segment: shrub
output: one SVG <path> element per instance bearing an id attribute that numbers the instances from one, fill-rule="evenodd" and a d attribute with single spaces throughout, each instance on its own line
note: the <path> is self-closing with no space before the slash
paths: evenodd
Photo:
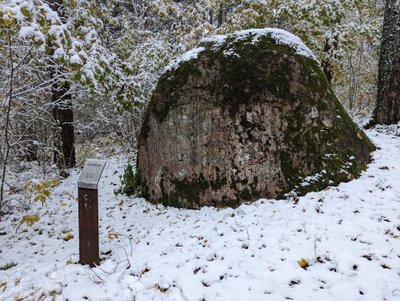
<path id="1" fill-rule="evenodd" d="M 113 192 L 116 194 L 123 193 L 129 195 L 141 196 L 142 192 L 141 190 L 140 179 L 140 172 L 137 168 L 135 172 L 131 164 L 128 164 L 125 169 L 124 172 L 123 176 L 120 177 L 121 181 L 121 187 Z"/>

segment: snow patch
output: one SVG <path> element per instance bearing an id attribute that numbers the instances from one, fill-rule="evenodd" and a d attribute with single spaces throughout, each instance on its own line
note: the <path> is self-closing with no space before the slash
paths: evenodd
<path id="1" fill-rule="evenodd" d="M 246 38 L 249 36 L 253 36 L 252 43 L 257 44 L 260 38 L 266 36 L 271 36 L 277 43 L 282 45 L 286 45 L 295 49 L 297 54 L 306 57 L 310 58 L 318 62 L 317 58 L 314 55 L 310 49 L 302 42 L 300 38 L 294 35 L 287 31 L 281 29 L 271 28 L 267 28 L 263 29 L 253 29 L 240 31 L 235 34 L 238 38 Z"/>
<path id="2" fill-rule="evenodd" d="M 205 50 L 205 48 L 203 47 L 197 47 L 185 53 L 181 56 L 174 60 L 165 68 L 163 73 L 165 73 L 178 68 L 182 63 L 192 60 L 197 58 L 199 54 Z"/>
<path id="3" fill-rule="evenodd" d="M 56 59 L 64 57 L 65 53 L 64 49 L 61 47 L 57 49 L 56 49 L 54 53 L 53 58 Z"/>
<path id="4" fill-rule="evenodd" d="M 78 55 L 73 55 L 72 57 L 71 55 L 70 62 L 72 64 L 82 65 L 83 63 L 81 59 Z"/>
<path id="5" fill-rule="evenodd" d="M 35 26 L 22 26 L 19 32 L 19 36 L 24 39 L 32 38 L 35 42 L 42 42 L 44 43 L 46 39 L 44 34 L 38 29 L 37 25 L 33 25 Z"/>
<path id="6" fill-rule="evenodd" d="M 272 37 L 278 44 L 285 45 L 291 47 L 296 50 L 296 54 L 306 57 L 310 58 L 318 62 L 317 58 L 315 56 L 312 52 L 301 40 L 301 39 L 287 31 L 281 29 L 271 28 L 267 28 L 263 29 L 252 29 L 239 31 L 232 34 L 226 35 L 218 35 L 202 39 L 200 43 L 210 43 L 214 44 L 212 48 L 214 50 L 218 50 L 228 39 L 233 38 L 233 43 L 235 42 L 244 40 L 250 37 L 252 37 L 251 43 L 255 45 L 259 42 L 260 38 L 268 36 Z"/>
<path id="7" fill-rule="evenodd" d="M 200 41 L 200 45 L 205 44 L 212 44 L 211 50 L 217 51 L 225 44 L 227 40 L 233 38 L 232 43 L 244 40 L 252 37 L 251 43 L 255 45 L 259 42 L 260 38 L 267 36 L 273 37 L 277 44 L 286 45 L 296 50 L 296 54 L 318 61 L 310 49 L 296 36 L 284 30 L 272 28 L 266 28 L 264 29 L 252 29 L 239 31 L 228 35 L 216 35 L 204 38 Z M 185 53 L 181 56 L 175 59 L 164 69 L 163 73 L 165 73 L 176 69 L 183 63 L 197 58 L 199 54 L 205 50 L 205 48 L 201 46 L 193 49 Z M 241 57 L 234 50 L 228 46 L 224 51 L 223 54 L 228 57 Z"/>
<path id="8" fill-rule="evenodd" d="M 241 56 L 232 49 L 227 49 L 229 50 L 224 50 L 223 52 L 224 56 L 229 57 L 239 57 Z"/>
<path id="9" fill-rule="evenodd" d="M 36 29 L 32 26 L 22 26 L 20 30 L 19 34 L 21 38 L 24 38 L 32 36 L 35 30 Z"/>
<path id="10" fill-rule="evenodd" d="M 208 37 L 202 39 L 200 42 L 201 43 L 211 43 L 214 45 L 212 49 L 214 50 L 218 50 L 225 42 L 227 37 L 229 37 L 226 35 L 216 35 Z"/>

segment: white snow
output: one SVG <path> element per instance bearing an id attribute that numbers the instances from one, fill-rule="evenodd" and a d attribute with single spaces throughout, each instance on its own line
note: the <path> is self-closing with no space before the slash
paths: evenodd
<path id="1" fill-rule="evenodd" d="M 279 44 L 290 46 L 296 50 L 296 54 L 307 57 L 311 58 L 318 62 L 317 58 L 315 56 L 312 52 L 301 40 L 301 39 L 287 31 L 281 29 L 271 28 L 266 28 L 262 29 L 252 29 L 239 31 L 228 35 L 218 35 L 205 38 L 201 40 L 201 43 L 210 43 L 210 42 L 214 44 L 214 49 L 220 48 L 225 42 L 229 38 L 234 38 L 232 42 L 238 41 L 252 37 L 252 43 L 255 44 L 259 41 L 260 38 L 266 36 L 270 36 Z"/>
<path id="2" fill-rule="evenodd" d="M 20 29 L 19 33 L 20 37 L 24 38 L 32 36 L 33 34 L 36 29 L 34 26 L 22 26 Z"/>
<path id="3" fill-rule="evenodd" d="M 359 179 L 301 197 L 296 203 L 284 200 L 262 200 L 234 209 L 204 208 L 200 210 L 185 210 L 151 205 L 143 199 L 131 199 L 125 196 L 115 196 L 112 191 L 119 186 L 119 177 L 127 161 L 122 157 L 109 158 L 100 186 L 100 248 L 103 260 L 99 267 L 91 268 L 78 264 L 78 224 L 76 183 L 79 175 L 78 169 L 72 171 L 72 175 L 58 186 L 45 205 L 35 204 L 31 210 L 40 212 L 40 221 L 31 227 L 20 224 L 21 213 L 16 212 L 0 222 L 0 267 L 11 262 L 18 263 L 15 267 L 0 271 L 0 300 L 94 300 L 332 300 L 350 301 L 359 300 L 400 300 L 400 134 L 398 128 L 381 127 L 366 132 L 379 148 L 373 155 L 373 161 Z M 310 266 L 305 270 L 299 266 L 298 259 L 309 259 Z M 21 184 L 32 175 L 22 173 L 16 174 Z M 67 242 L 61 239 L 71 232 L 75 237 Z M 20 191 L 13 197 L 24 200 Z"/>
<path id="4" fill-rule="evenodd" d="M 63 48 L 61 47 L 60 47 L 56 49 L 53 56 L 55 59 L 64 57 L 65 56 L 65 52 Z"/>
<path id="5" fill-rule="evenodd" d="M 52 24 L 58 24 L 60 23 L 60 19 L 58 13 L 50 8 L 50 6 L 46 3 L 44 3 L 41 7 L 46 13 L 46 19 L 51 21 Z"/>
<path id="6" fill-rule="evenodd" d="M 229 57 L 239 57 L 241 56 L 232 49 L 227 49 L 229 50 L 224 50 L 223 52 L 224 56 Z"/>
<path id="7" fill-rule="evenodd" d="M 224 44 L 227 37 L 227 35 L 215 35 L 213 36 L 207 37 L 202 39 L 201 42 L 202 43 L 212 43 L 214 44 L 213 48 L 216 49 L 218 49 Z"/>
<path id="8" fill-rule="evenodd" d="M 270 32 L 273 38 L 276 39 L 279 44 L 287 45 L 292 47 L 296 49 L 296 53 L 300 55 L 314 59 L 316 61 L 318 61 L 311 50 L 301 41 L 301 39 L 294 35 L 284 30 L 278 29 L 265 29 L 265 31 Z"/>
<path id="9" fill-rule="evenodd" d="M 318 62 L 318 60 L 309 48 L 296 36 L 282 29 L 270 28 L 266 28 L 264 29 L 252 29 L 239 31 L 228 35 L 216 35 L 204 38 L 200 42 L 200 44 L 205 43 L 211 43 L 213 44 L 211 49 L 218 50 L 225 43 L 228 38 L 234 38 L 232 42 L 238 41 L 252 37 L 251 44 L 256 44 L 262 36 L 271 36 L 278 44 L 287 45 L 296 50 L 296 54 L 313 59 Z M 183 63 L 197 58 L 199 54 L 206 49 L 203 47 L 196 47 L 177 58 L 171 61 L 163 71 L 165 73 L 178 68 Z M 229 48 L 224 50 L 224 55 L 232 57 L 241 57 L 234 50 Z"/>
<path id="10" fill-rule="evenodd" d="M 72 55 L 70 58 L 70 63 L 73 64 L 82 65 L 83 63 L 80 57 L 78 56 L 80 55 L 74 54 L 76 55 Z"/>
<path id="11" fill-rule="evenodd" d="M 44 34 L 39 30 L 37 25 L 32 25 L 34 26 L 23 26 L 20 28 L 19 35 L 22 38 L 27 38 L 25 39 L 32 38 L 36 42 L 45 42 L 46 38 Z"/>
<path id="12" fill-rule="evenodd" d="M 176 59 L 171 61 L 166 67 L 163 72 L 164 73 L 168 72 L 177 68 L 184 62 L 186 62 L 197 58 L 199 54 L 205 50 L 205 48 L 203 47 L 197 47 L 185 53 L 181 56 Z"/>

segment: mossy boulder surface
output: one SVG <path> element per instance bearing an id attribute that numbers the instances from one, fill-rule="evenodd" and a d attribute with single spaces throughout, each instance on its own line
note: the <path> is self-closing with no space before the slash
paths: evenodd
<path id="1" fill-rule="evenodd" d="M 242 31 L 225 36 L 218 36 L 203 40 L 198 47 L 171 64 L 160 78 L 146 112 L 138 143 L 138 167 L 144 196 L 150 201 L 178 207 L 193 208 L 210 205 L 235 207 L 244 202 L 265 198 L 281 198 L 290 193 L 304 194 L 357 177 L 369 161 L 374 146 L 362 131 L 355 125 L 338 100 L 318 62 L 307 47 L 296 37 L 285 31 L 272 29 Z"/>

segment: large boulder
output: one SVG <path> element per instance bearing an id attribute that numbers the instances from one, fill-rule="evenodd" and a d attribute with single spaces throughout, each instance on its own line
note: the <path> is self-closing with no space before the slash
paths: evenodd
<path id="1" fill-rule="evenodd" d="M 169 65 L 159 80 L 147 110 L 138 142 L 138 168 L 144 196 L 150 201 L 178 207 L 195 208 L 207 205 L 222 206 L 237 206 L 246 201 L 252 201 L 262 198 L 281 198 L 292 192 L 302 194 L 357 177 L 369 161 L 369 156 L 374 146 L 362 131 L 355 125 L 338 100 L 314 55 L 299 39 L 286 31 L 274 29 L 255 29 L 204 39 L 197 47 Z"/>

